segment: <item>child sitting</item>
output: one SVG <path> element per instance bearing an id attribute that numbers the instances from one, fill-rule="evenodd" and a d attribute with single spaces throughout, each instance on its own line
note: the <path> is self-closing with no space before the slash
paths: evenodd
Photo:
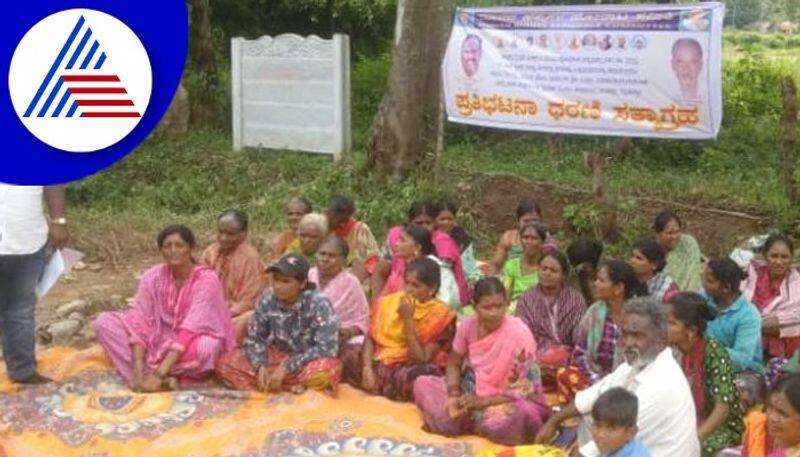
<path id="1" fill-rule="evenodd" d="M 593 421 L 591 432 L 594 441 L 603 457 L 650 457 L 650 453 L 642 443 L 635 438 L 638 431 L 637 421 L 638 409 L 638 400 L 636 395 L 622 388 L 612 388 L 602 394 L 595 403 L 591 412 Z"/>

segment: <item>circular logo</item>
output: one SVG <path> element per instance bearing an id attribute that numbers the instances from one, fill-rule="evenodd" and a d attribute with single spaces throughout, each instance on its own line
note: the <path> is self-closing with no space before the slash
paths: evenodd
<path id="1" fill-rule="evenodd" d="M 8 80 L 12 104 L 18 117 L 31 134 L 53 148 L 70 152 L 91 152 L 101 150 L 118 143 L 132 132 L 142 119 L 150 101 L 153 81 L 151 66 L 145 47 L 135 33 L 124 23 L 111 15 L 93 9 L 70 9 L 51 14 L 37 23 L 26 33 L 17 46 L 11 61 Z"/>

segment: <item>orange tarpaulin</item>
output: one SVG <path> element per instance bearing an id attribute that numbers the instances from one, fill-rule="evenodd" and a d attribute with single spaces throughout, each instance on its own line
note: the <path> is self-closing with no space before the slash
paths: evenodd
<path id="1" fill-rule="evenodd" d="M 4 367 L 0 364 L 0 455 L 33 457 L 78 456 L 260 456 L 279 457 L 410 455 L 453 457 L 471 456 L 482 450 L 499 451 L 503 448 L 475 436 L 450 439 L 422 432 L 421 415 L 413 404 L 399 403 L 368 395 L 346 385 L 341 385 L 337 399 L 315 391 L 296 396 L 289 394 L 271 395 L 237 392 L 209 385 L 186 391 L 155 394 L 134 394 L 123 385 L 98 346 L 82 351 L 69 348 L 53 348 L 39 353 L 39 371 L 59 382 L 44 386 L 17 388 L 5 377 Z"/>

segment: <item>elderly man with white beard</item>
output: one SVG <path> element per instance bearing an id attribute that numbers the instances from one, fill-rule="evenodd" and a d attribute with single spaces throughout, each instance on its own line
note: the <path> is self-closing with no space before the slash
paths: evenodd
<path id="1" fill-rule="evenodd" d="M 647 447 L 653 457 L 699 457 L 700 453 L 693 399 L 687 381 L 670 348 L 666 347 L 667 321 L 663 305 L 650 298 L 634 298 L 625 303 L 620 339 L 625 362 L 599 382 L 579 393 L 571 404 L 552 416 L 537 434 L 537 442 L 546 443 L 551 441 L 559 424 L 568 419 L 590 413 L 594 403 L 603 392 L 613 387 L 624 387 L 638 396 L 638 439 Z M 585 457 L 600 457 L 600 452 L 591 440 L 580 447 L 580 454 Z"/>

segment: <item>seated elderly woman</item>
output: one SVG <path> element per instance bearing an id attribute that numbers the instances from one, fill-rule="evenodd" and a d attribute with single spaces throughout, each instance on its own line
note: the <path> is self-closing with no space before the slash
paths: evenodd
<path id="1" fill-rule="evenodd" d="M 217 222 L 218 233 L 216 242 L 207 248 L 204 252 L 202 258 L 203 263 L 213 268 L 223 283 L 225 295 L 233 320 L 236 333 L 237 342 L 241 342 L 246 334 L 249 319 L 256 302 L 260 297 L 266 286 L 267 278 L 258 252 L 248 239 L 248 218 L 246 214 L 237 210 L 227 210 L 219 215 Z"/>
<path id="2" fill-rule="evenodd" d="M 421 376 L 414 382 L 414 400 L 423 413 L 426 431 L 452 436 L 474 433 L 486 437 L 495 442 L 511 446 L 534 441 L 539 428 L 549 417 L 550 411 L 541 387 L 536 359 L 536 342 L 523 322 L 515 317 L 507 316 L 508 299 L 504 286 L 496 277 L 489 277 L 478 281 L 475 287 L 475 315 L 464 319 L 457 329 L 448 360 L 445 377 Z"/>
<path id="3" fill-rule="evenodd" d="M 344 356 L 345 378 L 350 385 L 359 386 L 371 393 L 376 393 L 391 399 L 406 401 L 411 399 L 414 380 L 423 375 L 441 375 L 455 330 L 455 313 L 444 303 L 435 297 L 440 284 L 440 269 L 436 262 L 428 258 L 418 258 L 409 263 L 405 269 L 405 290 L 381 298 L 373 305 L 371 329 L 360 354 L 351 352 Z"/>
<path id="4" fill-rule="evenodd" d="M 321 242 L 328 235 L 328 226 L 326 217 L 318 213 L 310 213 L 303 216 L 300 220 L 298 227 L 298 238 L 289 245 L 287 251 L 288 253 L 302 256 L 310 265 L 314 265 L 317 250 Z"/>
<path id="5" fill-rule="evenodd" d="M 369 305 L 360 282 L 357 277 L 344 269 L 348 253 L 348 244 L 342 239 L 336 236 L 329 236 L 321 243 L 317 253 L 317 265 L 309 271 L 308 279 L 317 286 L 330 300 L 339 323 L 339 334 L 340 352 L 347 350 L 360 350 L 361 343 L 369 328 Z"/>
<path id="6" fill-rule="evenodd" d="M 362 281 L 370 276 L 374 271 L 379 259 L 379 246 L 369 226 L 362 221 L 356 220 L 353 216 L 355 212 L 355 204 L 351 199 L 343 196 L 335 196 L 330 200 L 326 214 L 331 234 L 335 235 L 345 240 L 349 249 L 349 254 L 347 258 L 347 266 L 350 266 L 352 273 Z"/>
<path id="7" fill-rule="evenodd" d="M 193 233 L 184 225 L 168 226 L 159 233 L 157 240 L 164 262 L 149 269 L 142 275 L 132 308 L 126 311 L 105 312 L 100 314 L 93 324 L 98 340 L 118 371 L 133 390 L 149 392 L 176 388 L 180 385 L 201 380 L 211 373 L 219 355 L 234 348 L 235 340 L 228 305 L 225 300 L 222 285 L 216 273 L 209 267 L 195 264 L 192 257 L 195 240 Z"/>
<path id="8" fill-rule="evenodd" d="M 272 259 L 276 261 L 286 254 L 291 244 L 297 240 L 298 236 L 298 227 L 300 220 L 303 216 L 312 212 L 313 210 L 312 204 L 306 199 L 301 197 L 294 197 L 286 203 L 286 211 L 288 228 L 281 232 L 275 240 L 273 248 Z"/>
<path id="9" fill-rule="evenodd" d="M 272 292 L 265 295 L 256 307 L 243 347 L 221 357 L 216 368 L 217 377 L 225 384 L 238 390 L 282 391 L 301 392 L 308 388 L 320 390 L 336 388 L 341 377 L 341 362 L 336 358 L 338 351 L 338 324 L 330 301 L 308 281 L 309 265 L 302 256 L 289 254 L 268 268 L 273 276 Z"/>

